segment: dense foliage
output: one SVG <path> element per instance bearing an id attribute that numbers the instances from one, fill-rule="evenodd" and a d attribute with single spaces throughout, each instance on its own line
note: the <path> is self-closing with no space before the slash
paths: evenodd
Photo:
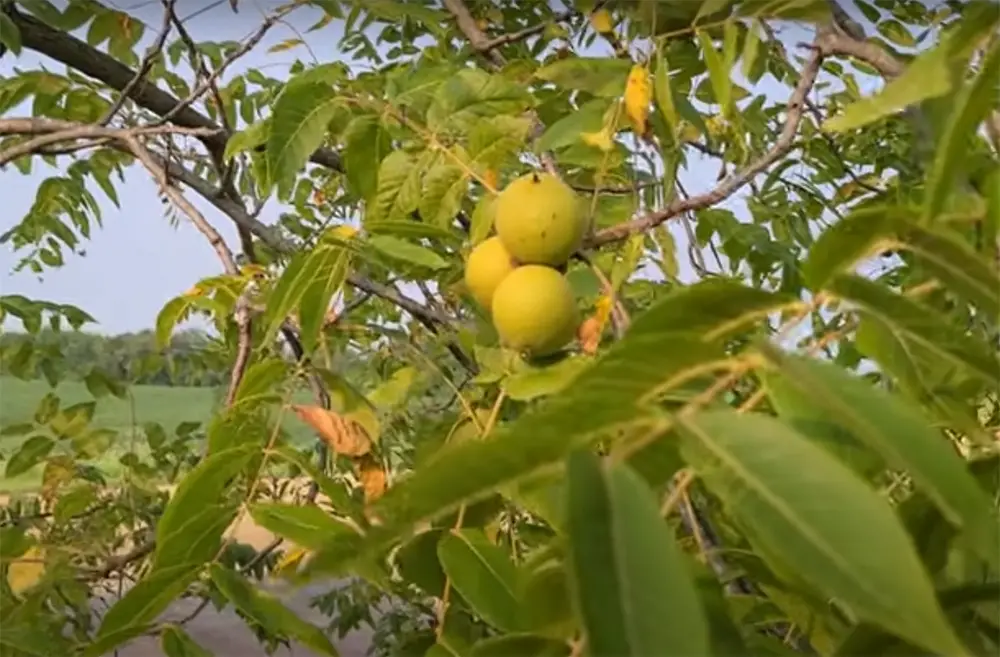
<path id="1" fill-rule="evenodd" d="M 108 373 L 117 378 L 135 384 L 175 386 L 220 386 L 228 379 L 228 369 L 223 345 L 214 345 L 212 339 L 202 331 L 192 330 L 175 333 L 166 349 L 159 348 L 153 331 L 107 335 L 77 331 L 56 331 L 46 328 L 34 334 L 23 332 L 10 332 L 0 335 L 0 374 L 28 380 L 46 379 L 51 383 L 60 379 L 85 381 L 92 372 Z"/>
<path id="2" fill-rule="evenodd" d="M 96 234 L 102 202 L 115 203 L 123 169 L 147 170 L 176 218 L 193 223 L 219 255 L 222 271 L 169 301 L 155 321 L 156 349 L 166 348 L 178 323 L 196 314 L 212 322 L 221 337 L 198 352 L 228 363 L 226 404 L 194 442 L 189 427 L 140 426 L 144 449 L 125 455 L 123 480 L 108 486 L 87 467 L 109 441 L 92 425 L 93 403 L 62 408 L 54 394 L 41 399 L 33 422 L 2 428 L 25 441 L 7 468 L 44 467 L 42 488 L 32 502 L 6 508 L 0 536 L 0 655 L 102 655 L 142 635 L 157 636 L 170 657 L 206 654 L 180 623 L 160 616 L 180 596 L 234 606 L 268 649 L 289 640 L 334 655 L 337 629 L 369 622 L 379 655 L 991 655 L 1000 650 L 1000 455 L 1000 311 L 999 8 L 993 2 L 746 0 L 577 2 L 561 9 L 539 0 L 297 0 L 274 9 L 244 42 L 195 42 L 172 0 L 156 26 L 98 0 L 0 0 L 0 35 L 11 74 L 0 82 L 0 164 L 23 171 L 52 164 L 30 210 L 1 240 L 21 255 L 16 268 L 37 272 L 60 266 Z M 559 176 L 588 203 L 591 228 L 566 272 L 585 320 L 571 346 L 540 361 L 500 346 L 488 317 L 462 286 L 463 259 L 492 232 L 495 195 L 514 178 L 539 169 Z M 25 371 L 48 359 L 39 329 L 57 315 L 76 329 L 88 321 L 83 309 L 0 296 L 0 307 L 35 337 L 19 346 Z M 328 629 L 305 622 L 254 582 L 265 575 L 297 584 L 353 578 L 316 602 L 332 619 Z M 309 11 L 318 22 L 274 50 L 309 50 L 286 72 L 233 66 L 276 25 Z M 247 516 L 280 538 L 260 552 L 228 541 L 227 527 Z M 317 449 L 294 450 L 281 428 L 291 414 L 316 429 Z M 312 486 L 296 499 L 261 481 L 279 475 L 306 478 Z M 340 62 L 305 47 L 312 35 L 329 45 L 339 35 Z M 19 68 L 16 57 L 33 50 L 61 66 Z M 257 218 L 269 199 L 287 208 L 273 226 Z M 109 610 L 94 621 L 94 598 L 118 590 Z M 241 243 L 228 245 L 214 226 L 232 221 Z M 93 396 L 122 392 L 110 371 Z M 312 406 L 290 403 L 304 389 L 315 396 Z M 195 195 L 214 208 L 207 216 L 188 200 Z M 358 368 L 341 368 L 343 354 L 357 354 Z"/>

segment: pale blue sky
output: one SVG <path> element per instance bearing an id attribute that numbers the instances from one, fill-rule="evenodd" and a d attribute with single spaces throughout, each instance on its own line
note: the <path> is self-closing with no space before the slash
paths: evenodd
<path id="1" fill-rule="evenodd" d="M 103 208 L 104 228 L 94 232 L 83 257 L 69 255 L 64 267 L 46 271 L 41 278 L 29 272 L 9 273 L 18 257 L 6 245 L 0 253 L 0 292 L 78 305 L 97 319 L 100 325 L 87 328 L 112 333 L 150 328 L 164 303 L 193 284 L 197 279 L 219 273 L 219 261 L 205 240 L 184 218 L 176 229 L 167 221 L 154 184 L 144 170 L 131 169 L 119 187 L 121 210 L 108 202 L 100 191 L 95 192 Z M 187 23 L 194 40 L 243 39 L 259 25 L 263 13 L 278 5 L 272 2 L 242 2 L 238 16 L 231 13 L 226 2 Z M 278 77 L 297 57 L 311 62 L 311 55 L 303 48 L 267 55 L 268 47 L 296 36 L 320 17 L 311 7 L 293 12 L 289 25 L 276 25 L 261 44 L 232 68 L 237 73 L 251 67 L 266 67 L 269 74 Z M 12 167 L 0 172 L 0 193 L 6 206 L 0 218 L 0 234 L 22 219 L 30 206 L 39 182 L 56 172 L 36 159 L 33 173 L 25 177 Z M 147 25 L 144 43 L 153 39 L 160 23 L 160 3 L 133 0 L 115 5 L 140 17 Z M 0 75 L 11 76 L 14 67 L 28 70 L 43 65 L 55 72 L 63 72 L 62 65 L 25 50 L 17 60 L 8 53 L 0 62 Z M 339 29 L 334 25 L 305 38 L 320 61 L 336 60 Z M 691 194 L 713 186 L 718 165 L 695 162 L 682 178 Z M 227 239 L 236 238 L 229 221 L 194 194 L 188 196 Z M 766 76 L 757 88 L 776 100 L 784 98 L 789 91 Z M 183 17 L 206 5 L 206 0 L 178 0 L 178 13 Z M 792 27 L 783 38 L 789 47 L 808 39 L 808 32 Z M 281 208 L 272 200 L 261 214 L 262 221 L 273 222 Z M 29 115 L 30 106 L 9 111 L 8 116 Z M 687 271 L 685 250 L 679 248 L 679 256 Z M 686 243 L 680 230 L 676 231 L 680 247 Z"/>

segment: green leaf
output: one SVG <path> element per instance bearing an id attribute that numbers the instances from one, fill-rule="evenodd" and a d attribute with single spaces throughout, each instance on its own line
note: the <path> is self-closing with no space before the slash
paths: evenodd
<path id="1" fill-rule="evenodd" d="M 883 460 L 837 421 L 819 401 L 814 400 L 811 391 L 804 391 L 793 381 L 779 372 L 766 372 L 762 376 L 768 396 L 778 416 L 790 427 L 822 447 L 865 479 L 870 480 L 885 468 Z"/>
<path id="2" fill-rule="evenodd" d="M 227 140 L 223 158 L 223 162 L 229 162 L 236 154 L 254 149 L 258 146 L 267 142 L 270 128 L 270 119 L 265 119 L 252 124 L 245 129 L 235 133 Z"/>
<path id="3" fill-rule="evenodd" d="M 493 223 L 495 214 L 495 208 L 496 196 L 492 194 L 484 194 L 477 204 L 472 214 L 469 233 L 469 240 L 471 245 L 474 246 L 485 240 L 489 235 L 493 227 Z"/>
<path id="4" fill-rule="evenodd" d="M 826 287 L 830 294 L 859 306 L 864 312 L 877 318 L 922 346 L 940 355 L 969 373 L 980 378 L 988 385 L 993 385 L 1000 377 L 1000 362 L 996 353 L 987 348 L 941 317 L 939 312 L 903 296 L 894 293 L 886 287 L 855 275 L 841 275 L 834 278 Z"/>
<path id="5" fill-rule="evenodd" d="M 531 121 L 524 117 L 498 116 L 493 118 L 476 122 L 469 133 L 468 154 L 472 161 L 481 166 L 494 169 L 501 169 L 516 159 L 517 154 L 522 148 L 532 128 Z"/>
<path id="6" fill-rule="evenodd" d="M 570 456 L 567 468 L 569 509 L 569 545 L 578 606 L 586 635 L 588 652 L 595 657 L 662 655 L 709 655 L 708 632 L 701 605 L 690 575 L 686 570 L 671 530 L 659 514 L 658 505 L 651 492 L 637 475 L 622 465 L 604 464 L 590 452 L 577 452 Z"/>
<path id="7" fill-rule="evenodd" d="M 272 340 L 293 311 L 300 303 L 308 290 L 312 288 L 314 280 L 320 275 L 320 267 L 329 264 L 326 259 L 330 252 L 322 252 L 323 246 L 318 246 L 314 250 L 297 253 L 291 259 L 269 293 L 266 310 L 263 317 L 264 337 L 265 342 Z"/>
<path id="8" fill-rule="evenodd" d="M 278 185 L 279 196 L 284 197 L 313 152 L 321 145 L 326 134 L 327 127 L 336 110 L 338 100 L 335 89 L 328 84 L 316 82 L 289 85 L 279 96 L 274 106 L 265 154 L 270 186 Z"/>
<path id="9" fill-rule="evenodd" d="M 467 132 L 480 120 L 502 114 L 516 114 L 528 108 L 532 102 L 532 98 L 525 87 L 500 75 L 492 75 L 480 69 L 463 68 L 440 86 L 431 105 L 427 111 L 427 128 L 434 131 L 452 128 Z"/>
<path id="10" fill-rule="evenodd" d="M 378 251 L 393 259 L 433 270 L 445 269 L 449 266 L 448 261 L 429 248 L 389 235 L 372 235 L 367 239 L 367 243 Z"/>
<path id="11" fill-rule="evenodd" d="M 303 293 L 299 307 L 300 340 L 306 353 L 311 353 L 314 349 L 323 326 L 332 300 L 342 287 L 347 276 L 350 265 L 350 252 L 346 249 L 327 243 L 322 243 L 312 252 L 311 259 L 316 262 L 312 269 L 314 275 Z"/>
<path id="12" fill-rule="evenodd" d="M 419 374 L 418 370 L 411 366 L 404 366 L 395 371 L 388 379 L 365 396 L 372 405 L 384 412 L 393 410 L 405 402 L 408 394 Z"/>
<path id="13" fill-rule="evenodd" d="M 518 596 L 523 605 L 520 612 L 522 626 L 531 630 L 535 634 L 563 640 L 564 642 L 575 635 L 577 628 L 570 590 L 570 579 L 567 567 L 557 556 L 559 552 L 555 550 L 541 549 L 542 555 L 532 555 L 522 568 L 521 587 Z"/>
<path id="14" fill-rule="evenodd" d="M 164 653 L 168 657 L 213 657 L 211 653 L 203 648 L 194 641 L 180 625 L 170 624 L 164 627 L 160 635 L 161 647 Z"/>
<path id="15" fill-rule="evenodd" d="M 474 644 L 468 656 L 473 657 L 567 657 L 570 653 L 570 647 L 566 642 L 540 636 L 528 634 L 510 634 L 483 639 Z"/>
<path id="16" fill-rule="evenodd" d="M 21 35 L 18 27 L 6 13 L 0 12 L 0 44 L 4 45 L 16 56 L 20 55 L 22 47 Z"/>
<path id="17" fill-rule="evenodd" d="M 435 226 L 409 219 L 394 221 L 390 220 L 366 221 L 364 227 L 366 232 L 373 235 L 382 234 L 406 238 L 424 238 L 451 243 L 457 242 L 462 239 L 454 232 Z"/>
<path id="18" fill-rule="evenodd" d="M 86 652 L 87 657 L 101 657 L 113 651 L 114 648 L 139 634 L 167 608 L 173 600 L 180 596 L 197 577 L 201 569 L 201 564 L 179 564 L 159 569 L 154 569 L 126 592 L 105 614 L 93 643 Z"/>
<path id="19" fill-rule="evenodd" d="M 399 219 L 407 217 L 416 210 L 419 205 L 423 174 L 426 169 L 424 165 L 418 164 L 416 158 L 401 149 L 389 154 L 381 163 L 378 170 L 377 189 L 370 211 L 365 216 L 366 228 L 370 220 L 379 219 Z"/>
<path id="20" fill-rule="evenodd" d="M 585 133 L 592 133 L 601 130 L 604 123 L 604 117 L 611 104 L 610 100 L 603 98 L 597 98 L 587 102 L 577 109 L 561 117 L 549 126 L 535 144 L 535 152 L 549 151 L 563 148 L 581 143 L 581 135 Z"/>
<path id="21" fill-rule="evenodd" d="M 933 164 L 928 172 L 927 188 L 924 212 L 924 221 L 932 221 L 941 213 L 956 181 L 956 172 L 962 171 L 962 160 L 967 157 L 970 139 L 975 134 L 983 120 L 994 110 L 996 99 L 996 82 L 1000 75 L 1000 43 L 994 42 L 991 48 L 985 53 L 976 76 L 951 102 L 952 109 L 939 139 Z"/>
<path id="22" fill-rule="evenodd" d="M 664 116 L 671 131 L 671 135 L 676 136 L 680 121 L 680 116 L 674 100 L 674 91 L 670 83 L 670 69 L 662 47 L 657 52 L 656 68 L 654 74 L 654 96 L 657 106 Z"/>
<path id="23" fill-rule="evenodd" d="M 191 303 L 190 297 L 184 296 L 178 296 L 168 302 L 161 310 L 158 314 L 155 324 L 155 331 L 157 346 L 162 349 L 166 347 L 170 344 L 172 332 L 176 326 L 189 311 Z"/>
<path id="24" fill-rule="evenodd" d="M 324 542 L 332 540 L 336 535 L 355 532 L 351 527 L 335 519 L 319 507 L 314 505 L 305 506 L 280 503 L 256 503 L 250 507 L 250 513 L 255 523 L 267 530 L 298 545 L 311 550 L 318 549 Z"/>
<path id="25" fill-rule="evenodd" d="M 592 363 L 589 359 L 581 358 L 566 358 L 554 364 L 543 367 L 527 367 L 506 378 L 504 385 L 508 398 L 519 401 L 527 401 L 556 393 L 564 389 L 587 367 Z"/>
<path id="26" fill-rule="evenodd" d="M 1000 523 L 990 500 L 968 471 L 965 462 L 948 440 L 934 429 L 920 409 L 912 406 L 901 398 L 866 383 L 832 364 L 784 355 L 768 347 L 765 354 L 803 394 L 807 394 L 843 427 L 878 453 L 893 467 L 906 471 L 917 487 L 934 500 L 947 519 L 965 533 L 973 550 L 995 570 L 1000 572 Z"/>
<path id="27" fill-rule="evenodd" d="M 614 98 L 624 93 L 626 79 L 633 63 L 626 59 L 599 57 L 570 57 L 555 62 L 540 69 L 535 73 L 535 78 L 569 89 L 584 91 L 601 97 Z"/>
<path id="28" fill-rule="evenodd" d="M 411 530 L 417 524 L 444 514 L 462 504 L 483 498 L 499 487 L 524 480 L 559 463 L 576 447 L 588 445 L 604 437 L 619 437 L 660 425 L 663 421 L 649 410 L 647 396 L 666 394 L 682 375 L 727 360 L 719 341 L 789 304 L 792 297 L 743 286 L 731 280 L 718 279 L 676 289 L 635 319 L 629 333 L 576 378 L 573 385 L 498 430 L 489 441 L 468 441 L 447 446 L 425 465 L 392 488 L 371 509 L 383 522 L 362 539 L 329 544 L 310 562 L 314 572 L 338 572 L 365 550 L 376 550 Z"/>
<path id="29" fill-rule="evenodd" d="M 274 597 L 264 592 L 257 590 L 242 576 L 219 564 L 212 564 L 210 571 L 212 580 L 227 599 L 255 622 L 277 634 L 296 640 L 318 653 L 335 657 L 338 652 L 323 631 L 301 619 Z"/>
<path id="30" fill-rule="evenodd" d="M 722 410 L 701 412 L 692 418 L 677 417 L 682 429 L 684 456 L 765 554 L 778 554 L 800 578 L 847 606 L 859 619 L 875 623 L 940 654 L 966 654 L 963 646 L 954 635 L 936 601 L 932 585 L 908 537 L 888 503 L 827 452 L 773 417 Z"/>
<path id="31" fill-rule="evenodd" d="M 222 495 L 231 479 L 247 465 L 259 446 L 247 445 L 212 454 L 203 460 L 181 481 L 167 505 L 156 527 L 156 549 L 153 560 L 155 571 L 181 563 L 189 565 L 207 561 L 213 556 L 224 531 L 235 517 L 236 503 L 219 504 Z M 188 555 L 188 560 L 178 561 Z"/>
<path id="32" fill-rule="evenodd" d="M 445 588 L 446 576 L 438 558 L 437 545 L 446 530 L 436 529 L 419 533 L 401 546 L 394 556 L 395 564 L 403 578 L 408 582 L 414 584 L 430 596 L 441 597 Z"/>
<path id="33" fill-rule="evenodd" d="M 899 46 L 911 48 L 916 46 L 916 39 L 906 27 L 902 23 L 897 20 L 889 18 L 882 21 L 877 25 L 878 32 L 884 36 L 890 41 Z"/>
<path id="34" fill-rule="evenodd" d="M 862 99 L 846 107 L 840 115 L 827 119 L 822 128 L 828 132 L 842 132 L 862 127 L 929 99 L 940 97 L 952 90 L 967 62 L 967 57 L 983 35 L 989 33 L 996 21 L 984 20 L 982 7 L 975 11 L 969 11 L 958 29 L 949 33 L 932 49 L 924 51 L 917 55 L 899 76 L 889 81 L 879 93 Z"/>
<path id="35" fill-rule="evenodd" d="M 45 436 L 33 436 L 22 443 L 18 450 L 8 460 L 5 472 L 6 478 L 12 478 L 22 474 L 32 469 L 46 458 L 55 446 L 55 441 Z"/>
<path id="36" fill-rule="evenodd" d="M 258 405 L 276 397 L 275 387 L 283 381 L 289 374 L 289 364 L 278 357 L 270 357 L 254 363 L 248 368 L 242 379 L 234 397 L 234 403 L 239 405 L 248 404 Z"/>
<path id="37" fill-rule="evenodd" d="M 498 629 L 512 631 L 519 629 L 519 610 L 521 603 L 517 596 L 519 586 L 517 569 L 505 550 L 492 543 L 481 530 L 464 529 L 451 532 L 440 539 L 437 548 L 440 563 L 455 589 L 479 616 Z"/>
<path id="38" fill-rule="evenodd" d="M 761 35 L 761 27 L 755 19 L 749 25 L 746 39 L 744 43 L 741 57 L 742 63 L 741 71 L 743 76 L 750 81 L 755 83 L 759 80 L 759 76 L 755 76 L 755 67 L 758 61 L 760 55 Z"/>
<path id="39" fill-rule="evenodd" d="M 947 227 L 917 225 L 916 213 L 907 208 L 876 206 L 855 211 L 822 233 L 811 247 L 803 271 L 806 279 L 812 289 L 820 290 L 836 275 L 851 268 L 869 255 L 883 250 L 901 248 L 912 252 L 921 265 L 955 292 L 971 302 L 978 304 L 988 316 L 997 316 L 1000 312 L 1000 289 L 996 284 L 998 275 L 995 269 L 970 246 Z"/>
<path id="40" fill-rule="evenodd" d="M 392 150 L 392 137 L 383 127 L 378 116 L 365 115 L 354 118 L 345 129 L 342 139 L 344 143 L 342 157 L 349 190 L 361 200 L 368 200 L 375 194 L 379 184 L 378 177 L 381 164 Z"/>
<path id="41" fill-rule="evenodd" d="M 713 39 L 703 31 L 699 31 L 697 35 L 708 72 L 715 100 L 720 107 L 720 113 L 724 116 L 729 116 L 731 111 L 732 93 L 732 82 L 730 78 L 730 67 L 728 67 L 714 44 Z"/>
<path id="42" fill-rule="evenodd" d="M 468 191 L 469 179 L 467 172 L 457 165 L 447 162 L 443 162 L 438 164 L 426 174 L 424 181 L 424 188 L 419 203 L 419 211 L 422 218 L 425 222 L 444 228 L 448 227 L 461 208 L 461 203 Z"/>
<path id="43" fill-rule="evenodd" d="M 952 393 L 953 386 L 948 385 L 952 367 L 936 354 L 898 334 L 886 323 L 870 315 L 862 318 L 857 329 L 855 343 L 859 353 L 879 364 L 883 371 L 893 377 L 900 391 L 935 413 L 937 417 L 945 419 L 951 426 L 961 431 L 970 439 L 985 445 L 992 443 L 993 439 L 982 429 L 972 409 L 967 408 L 959 397 L 960 392 Z"/>

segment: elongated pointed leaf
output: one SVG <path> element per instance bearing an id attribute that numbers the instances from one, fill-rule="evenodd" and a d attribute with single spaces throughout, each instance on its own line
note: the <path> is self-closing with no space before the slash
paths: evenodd
<path id="1" fill-rule="evenodd" d="M 602 465 L 596 456 L 588 452 L 576 452 L 570 458 L 567 471 L 569 491 L 569 542 L 577 603 L 585 631 L 589 653 L 595 657 L 642 657 L 648 655 L 676 656 L 709 654 L 707 626 L 691 576 L 686 570 L 671 530 L 659 514 L 656 499 L 639 477 L 622 465 Z"/>
<path id="2" fill-rule="evenodd" d="M 851 269 L 861 260 L 876 252 L 890 248 L 897 248 L 909 250 L 921 265 L 956 293 L 977 306 L 990 317 L 1000 314 L 1000 274 L 968 244 L 946 227 L 932 227 L 919 224 L 917 210 L 908 208 L 876 206 L 855 211 L 823 232 L 810 249 L 807 260 L 803 268 L 806 279 L 812 289 L 820 290 L 834 277 Z"/>
<path id="3" fill-rule="evenodd" d="M 309 157 L 322 142 L 328 124 L 336 109 L 337 98 L 335 89 L 331 85 L 317 82 L 289 85 L 276 101 L 272 115 L 266 150 L 267 170 L 271 185 L 277 185 L 281 196 L 285 195 L 297 173 L 302 169 Z"/>
<path id="4" fill-rule="evenodd" d="M 458 591 L 476 613 L 493 626 L 506 631 L 516 631 L 519 627 L 519 610 L 521 603 L 517 596 L 519 588 L 518 571 L 505 550 L 490 542 L 481 530 L 466 529 L 452 532 L 442 537 L 438 543 L 437 550 L 440 562 L 453 587 Z"/>
<path id="5" fill-rule="evenodd" d="M 157 547 L 154 556 L 154 570 L 191 561 L 178 561 L 183 555 L 176 549 L 194 541 L 201 541 L 213 535 L 218 542 L 235 513 L 235 506 L 218 505 L 226 483 L 248 464 L 254 453 L 253 446 L 245 446 L 218 452 L 206 458 L 184 478 L 173 494 L 157 525 Z M 194 563 L 211 558 L 211 547 L 203 547 L 194 557 Z"/>
<path id="6" fill-rule="evenodd" d="M 942 210 L 955 182 L 955 172 L 963 170 L 961 159 L 966 157 L 969 141 L 985 117 L 994 110 L 996 101 L 996 83 L 1000 75 L 1000 43 L 994 42 L 991 48 L 985 53 L 976 76 L 955 98 L 953 108 L 940 139 L 934 162 L 928 174 L 924 219 L 932 222 Z"/>
<path id="7" fill-rule="evenodd" d="M 255 588 L 243 577 L 219 564 L 213 564 L 210 569 L 212 580 L 226 598 L 249 617 L 267 629 L 294 640 L 321 654 L 336 657 L 338 652 L 324 632 L 319 628 L 303 620 L 274 597 Z"/>
<path id="8" fill-rule="evenodd" d="M 190 636 L 181 626 L 171 624 L 164 628 L 160 636 L 161 644 L 164 654 L 168 657 L 213 657 L 211 653 L 196 642 Z"/>
<path id="9" fill-rule="evenodd" d="M 889 324 L 869 315 L 862 318 L 857 329 L 855 344 L 860 353 L 876 362 L 883 370 L 894 379 L 899 391 L 926 408 L 949 426 L 961 432 L 967 437 L 984 445 L 992 444 L 993 438 L 982 428 L 976 415 L 976 408 L 967 402 L 960 389 L 963 380 L 951 381 L 952 366 L 937 354 L 897 333 Z"/>
<path id="10" fill-rule="evenodd" d="M 145 576 L 107 611 L 98 630 L 94 645 L 101 651 L 91 654 L 95 657 L 106 654 L 122 643 L 137 635 L 136 630 L 155 620 L 197 577 L 202 568 L 200 564 L 181 564 L 154 570 Z"/>
<path id="11" fill-rule="evenodd" d="M 347 276 L 350 264 L 350 254 L 347 250 L 327 244 L 318 246 L 312 257 L 316 260 L 313 278 L 303 292 L 299 309 L 300 339 L 306 353 L 311 353 L 315 347 L 319 335 L 322 329 L 333 298 L 341 288 Z"/>
<path id="12" fill-rule="evenodd" d="M 994 385 L 1000 378 L 1000 361 L 997 354 L 965 334 L 959 329 L 942 318 L 938 312 L 906 297 L 896 294 L 884 286 L 855 275 L 840 275 L 831 280 L 826 288 L 831 294 L 860 306 L 863 311 L 876 317 L 916 342 L 937 353 L 970 374 L 980 378 L 988 385 Z"/>
<path id="13" fill-rule="evenodd" d="M 765 353 L 784 375 L 785 381 L 806 394 L 856 437 L 883 456 L 892 466 L 907 471 L 917 486 L 934 500 L 949 521 L 962 529 L 976 553 L 995 569 L 1000 572 L 1000 521 L 989 498 L 968 471 L 964 461 L 949 442 L 931 426 L 921 409 L 911 406 L 900 397 L 874 387 L 831 364 L 783 354 L 769 347 Z"/>
<path id="14" fill-rule="evenodd" d="M 940 654 L 965 654 L 964 646 L 956 639 L 935 599 L 933 587 L 907 535 L 888 503 L 851 471 L 819 447 L 773 417 L 724 410 L 703 412 L 690 419 L 679 418 L 684 438 L 683 448 L 687 459 L 734 516 L 766 553 L 776 554 L 805 581 L 849 607 L 861 619 L 876 623 Z"/>
<path id="15" fill-rule="evenodd" d="M 355 532 L 351 527 L 337 520 L 316 505 L 305 506 L 282 503 L 258 503 L 251 506 L 250 513 L 255 523 L 278 536 L 289 540 L 300 546 L 310 549 L 317 549 L 337 536 Z"/>

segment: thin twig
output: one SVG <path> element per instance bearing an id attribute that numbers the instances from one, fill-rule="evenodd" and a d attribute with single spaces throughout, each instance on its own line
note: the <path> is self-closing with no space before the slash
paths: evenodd
<path id="1" fill-rule="evenodd" d="M 593 248 L 625 239 L 634 234 L 647 231 L 668 220 L 688 212 L 716 205 L 733 194 L 788 153 L 794 145 L 794 139 L 801 121 L 806 97 L 816 81 L 823 60 L 828 52 L 819 46 L 822 42 L 819 37 L 812 47 L 812 53 L 802 70 L 800 80 L 787 103 L 787 114 L 783 130 L 773 146 L 762 157 L 724 179 L 714 188 L 704 193 L 684 199 L 678 198 L 661 210 L 650 212 L 639 218 L 617 224 L 597 232 L 587 241 L 586 248 Z M 821 33 L 828 28 L 820 28 Z"/>
<path id="2" fill-rule="evenodd" d="M 120 92 L 118 98 L 99 121 L 98 125 L 107 126 L 129 98 L 133 90 L 147 76 L 155 61 L 161 54 L 171 29 L 170 24 L 174 6 L 177 0 L 163 0 L 165 8 L 159 35 L 152 45 L 148 48 L 138 69 L 133 77 Z"/>

